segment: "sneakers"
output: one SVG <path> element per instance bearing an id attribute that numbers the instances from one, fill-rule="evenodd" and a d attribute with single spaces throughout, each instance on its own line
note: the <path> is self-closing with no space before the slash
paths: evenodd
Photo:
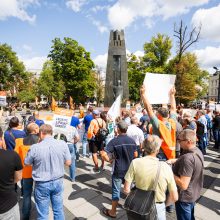
<path id="1" fill-rule="evenodd" d="M 100 173 L 100 169 L 95 167 L 96 168 L 93 168 L 94 173 Z"/>

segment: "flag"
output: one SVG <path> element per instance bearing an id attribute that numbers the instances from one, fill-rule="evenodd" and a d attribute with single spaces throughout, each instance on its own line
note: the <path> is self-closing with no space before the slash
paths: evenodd
<path id="1" fill-rule="evenodd" d="M 55 111 L 56 105 L 57 107 L 55 99 L 52 97 L 51 108 L 52 111 Z"/>
<path id="2" fill-rule="evenodd" d="M 69 103 L 70 109 L 74 109 L 74 106 L 72 97 L 70 95 L 69 99 Z"/>
<path id="3" fill-rule="evenodd" d="M 108 117 L 114 121 L 116 118 L 120 116 L 121 102 L 121 96 L 120 94 L 110 108 L 107 114 Z"/>

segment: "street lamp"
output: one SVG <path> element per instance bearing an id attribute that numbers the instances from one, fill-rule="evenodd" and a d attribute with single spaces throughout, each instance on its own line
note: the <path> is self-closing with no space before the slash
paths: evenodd
<path id="1" fill-rule="evenodd" d="M 218 97 L 217 102 L 219 105 L 220 101 L 220 72 L 218 68 L 214 66 L 213 69 L 217 70 L 216 71 L 214 74 L 219 76 L 218 79 Z"/>

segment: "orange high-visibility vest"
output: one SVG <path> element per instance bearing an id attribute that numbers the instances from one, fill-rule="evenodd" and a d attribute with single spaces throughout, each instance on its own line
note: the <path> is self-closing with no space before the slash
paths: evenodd
<path id="1" fill-rule="evenodd" d="M 26 165 L 24 164 L 24 160 L 26 156 L 28 151 L 29 151 L 30 147 L 29 145 L 24 145 L 23 142 L 23 138 L 19 138 L 15 140 L 15 144 L 16 143 L 14 151 L 16 151 L 19 155 L 20 156 L 23 167 L 22 174 L 22 178 L 32 178 L 32 166 L 28 165 Z"/>
<path id="2" fill-rule="evenodd" d="M 171 125 L 171 130 L 169 130 L 163 121 L 159 120 L 159 132 L 161 137 L 160 137 L 163 141 L 161 145 L 161 147 L 163 151 L 167 158 L 168 159 L 174 159 L 176 156 L 176 151 L 175 153 L 176 145 L 176 122 L 172 119 L 168 119 L 168 121 Z M 152 135 L 152 128 L 150 132 Z"/>

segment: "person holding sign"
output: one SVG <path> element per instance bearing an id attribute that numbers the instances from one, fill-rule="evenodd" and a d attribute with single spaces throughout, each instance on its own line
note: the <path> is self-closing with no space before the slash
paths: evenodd
<path id="1" fill-rule="evenodd" d="M 171 88 L 170 93 L 169 93 L 171 105 L 170 112 L 170 118 L 169 115 L 168 109 L 167 109 L 163 107 L 159 108 L 155 116 L 151 105 L 148 99 L 146 92 L 145 86 L 143 85 L 140 90 L 141 95 L 144 105 L 145 108 L 150 118 L 150 122 L 152 125 L 152 129 L 151 133 L 157 135 L 163 140 L 160 151 L 158 155 L 159 160 L 164 160 L 171 159 L 175 158 L 176 135 L 176 116 L 177 118 L 176 111 L 175 91 L 175 87 Z"/>

